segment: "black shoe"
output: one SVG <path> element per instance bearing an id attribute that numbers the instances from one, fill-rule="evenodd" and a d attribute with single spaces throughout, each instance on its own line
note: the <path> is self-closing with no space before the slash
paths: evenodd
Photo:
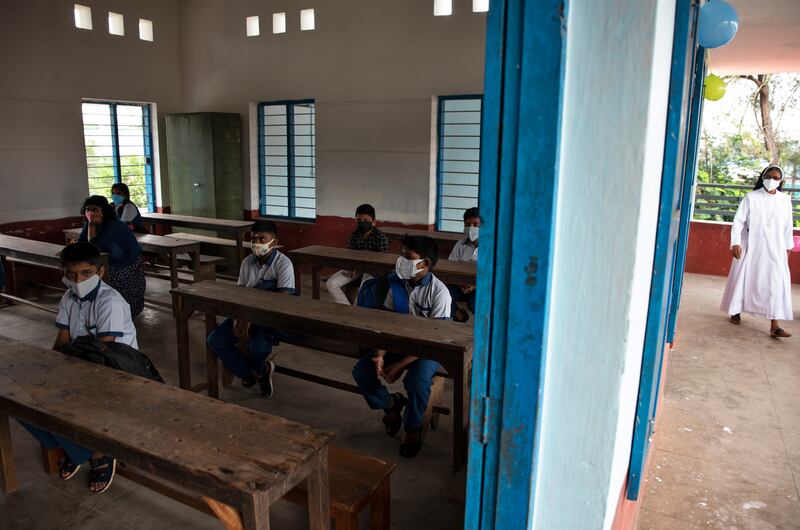
<path id="1" fill-rule="evenodd" d="M 270 398 L 273 394 L 274 388 L 273 389 L 272 377 L 275 367 L 274 363 L 271 361 L 265 361 L 265 371 L 263 376 L 259 380 L 262 395 L 266 398 Z"/>
<path id="2" fill-rule="evenodd" d="M 384 409 L 384 417 L 382 421 L 385 426 L 385 432 L 390 436 L 396 435 L 402 427 L 402 409 L 406 406 L 407 400 L 401 393 L 396 393 L 392 395 L 392 406 L 388 409 Z"/>
<path id="3" fill-rule="evenodd" d="M 413 458 L 420 452 L 422 444 L 422 429 L 412 432 L 406 431 L 406 438 L 409 435 L 416 435 L 416 439 L 412 441 L 408 441 L 404 439 L 399 448 L 400 455 L 405 458 Z"/>
<path id="4" fill-rule="evenodd" d="M 244 378 L 241 379 L 241 383 L 243 387 L 248 388 L 252 387 L 253 386 L 258 382 L 256 378 L 251 375 L 251 376 Z"/>

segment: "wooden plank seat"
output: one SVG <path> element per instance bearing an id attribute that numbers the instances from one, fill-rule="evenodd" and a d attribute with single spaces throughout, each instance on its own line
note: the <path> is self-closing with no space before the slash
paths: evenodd
<path id="1" fill-rule="evenodd" d="M 337 304 L 256 289 L 236 288 L 220 282 L 202 282 L 172 289 L 178 348 L 178 363 L 179 381 L 182 388 L 191 389 L 191 367 L 188 320 L 194 312 L 205 313 L 207 333 L 215 328 L 217 315 L 245 320 L 252 323 L 299 334 L 352 344 L 367 348 L 378 348 L 438 361 L 453 380 L 453 467 L 456 472 L 465 462 L 469 395 L 469 383 L 472 358 L 472 328 L 452 321 L 416 318 L 394 313 Z M 207 388 L 210 396 L 218 396 L 219 378 L 217 357 L 206 347 Z"/>
<path id="2" fill-rule="evenodd" d="M 294 264 L 296 279 L 296 287 L 299 293 L 300 287 L 300 275 L 302 266 L 307 265 L 311 267 L 312 277 L 312 298 L 319 299 L 320 295 L 321 272 L 322 268 L 329 268 L 349 270 L 355 270 L 368 273 L 374 276 L 385 274 L 394 270 L 397 256 L 393 254 L 370 252 L 318 245 L 313 245 L 293 250 L 288 253 Z M 441 259 L 433 269 L 433 274 L 443 282 L 456 284 L 475 285 L 477 276 L 476 262 L 453 262 Z"/>
<path id="3" fill-rule="evenodd" d="M 199 265 L 198 270 L 194 271 L 194 258 L 189 254 L 177 254 L 176 259 L 179 267 L 186 267 L 193 271 L 193 279 L 186 279 L 178 276 L 178 282 L 183 283 L 193 283 L 196 281 L 215 280 L 217 277 L 216 266 L 224 262 L 226 258 L 201 254 L 199 256 Z M 157 272 L 147 270 L 146 274 L 151 277 L 164 278 L 165 276 Z M 154 268 L 168 268 L 170 267 L 158 264 L 153 264 Z"/>
<path id="4" fill-rule="evenodd" d="M 128 468 L 141 471 L 167 484 L 173 484 L 200 496 L 228 528 L 269 529 L 269 506 L 304 481 L 307 485 L 310 528 L 324 530 L 330 529 L 330 505 L 328 487 L 328 446 L 334 435 L 287 419 L 234 405 L 0 336 L 0 485 L 5 493 L 14 492 L 17 486 L 9 424 L 9 416 L 24 421 L 116 458 Z"/>
<path id="5" fill-rule="evenodd" d="M 388 530 L 390 526 L 390 513 L 391 497 L 390 478 L 397 465 L 351 451 L 329 444 L 329 481 L 331 514 L 336 530 L 358 530 L 358 516 L 368 505 L 370 509 L 370 530 Z M 165 484 L 149 474 L 118 464 L 117 472 L 128 479 L 168 496 L 186 505 L 216 517 L 215 512 L 202 498 L 183 488 Z M 59 464 L 64 455 L 63 450 L 42 448 L 44 472 L 56 476 L 60 471 Z M 283 499 L 302 506 L 308 504 L 308 491 L 303 482 L 285 494 Z"/>
<path id="6" fill-rule="evenodd" d="M 217 245 L 225 247 L 236 248 L 237 244 L 236 240 L 212 236 L 189 233 L 179 232 L 177 233 L 166 234 L 166 237 L 170 237 L 215 245 Z M 248 241 L 243 241 L 242 244 L 244 248 L 250 248 L 252 244 Z"/>

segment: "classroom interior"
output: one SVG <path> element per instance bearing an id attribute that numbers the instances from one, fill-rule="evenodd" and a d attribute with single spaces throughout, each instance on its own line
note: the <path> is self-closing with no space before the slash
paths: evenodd
<path id="1" fill-rule="evenodd" d="M 241 221 L 274 220 L 283 253 L 320 246 L 344 249 L 359 203 L 373 204 L 379 228 L 439 234 L 445 273 L 447 251 L 455 236 L 463 237 L 462 212 L 480 204 L 486 249 L 477 262 L 478 308 L 462 326 L 471 359 L 460 377 L 444 379 L 437 426 L 427 431 L 421 452 L 409 460 L 398 455 L 399 437 L 387 438 L 378 415 L 352 390 L 353 357 L 295 344 L 277 346 L 273 397 L 218 380 L 220 401 L 332 433 L 335 447 L 384 463 L 390 471 L 390 523 L 367 503 L 350 520 L 321 521 L 305 498 L 291 502 L 274 495 L 259 528 L 485 529 L 496 528 L 696 528 L 705 517 L 676 470 L 699 465 L 674 456 L 717 439 L 675 439 L 675 429 L 707 418 L 686 416 L 674 403 L 699 394 L 726 412 L 724 389 L 705 393 L 693 370 L 706 371 L 713 380 L 730 377 L 723 353 L 705 343 L 711 337 L 731 339 L 731 348 L 766 348 L 749 339 L 738 343 L 708 321 L 709 299 L 721 291 L 720 278 L 690 275 L 682 300 L 683 264 L 662 249 L 685 247 L 691 218 L 684 205 L 673 220 L 687 231 L 669 234 L 668 199 L 691 190 L 694 172 L 691 135 L 698 122 L 704 66 L 693 35 L 700 1 L 397 0 L 3 0 L 0 8 L 0 234 L 63 246 L 66 231 L 82 227 L 81 206 L 88 194 L 110 195 L 110 182 L 128 182 L 142 212 Z M 134 319 L 140 346 L 170 387 L 211 394 L 203 309 L 187 317 L 184 342 L 172 289 L 182 289 L 189 304 L 193 282 L 212 279 L 232 290 L 240 259 L 249 252 L 246 230 L 161 223 L 152 217 L 153 235 L 182 235 L 196 246 L 145 249 L 149 264 L 144 311 Z M 0 494 L 0 528 L 220 528 L 236 526 L 197 496 L 176 498 L 123 474 L 102 496 L 88 492 L 83 478 L 64 482 L 46 472 L 39 443 L 10 421 L 18 491 Z M 710 63 L 721 71 L 760 67 L 800 72 L 795 34 L 800 15 L 792 2 L 736 0 L 742 21 L 741 43 L 715 51 Z M 29 302 L 0 299 L 0 336 L 48 350 L 53 345 L 55 309 L 63 292 L 58 272 L 40 262 L 6 261 L 7 286 Z M 741 511 L 741 496 L 755 495 L 770 474 L 734 495 L 724 483 L 710 502 L 728 515 L 705 524 L 789 528 L 800 516 L 796 487 L 797 453 L 790 454 L 768 508 Z M 324 280 L 339 268 L 328 258 L 296 256 L 301 299 L 334 305 Z M 337 480 L 355 484 L 374 500 L 383 482 L 366 484 L 377 472 L 359 459 L 349 470 L 330 470 L 332 508 Z M 767 372 L 795 373 L 791 343 L 783 341 Z M 752 439 L 703 457 L 719 466 L 755 443 Z M 796 426 L 782 418 L 768 428 L 794 434 L 774 450 L 796 451 Z M 654 438 L 640 429 L 642 419 L 668 425 Z M 675 361 L 692 364 L 693 354 L 715 361 L 673 371 Z M 678 487 L 666 488 L 657 477 L 674 477 Z M 772 34 L 767 53 L 752 54 Z M 781 378 L 783 397 L 797 391 Z M 401 247 L 395 237 L 389 253 L 396 258 Z M 678 326 L 675 299 L 684 301 Z M 778 25 L 758 18 L 763 8 Z M 189 252 L 174 264 L 163 258 Z M 754 456 L 773 463 L 773 452 Z M 199 254 L 209 259 L 201 275 Z"/>

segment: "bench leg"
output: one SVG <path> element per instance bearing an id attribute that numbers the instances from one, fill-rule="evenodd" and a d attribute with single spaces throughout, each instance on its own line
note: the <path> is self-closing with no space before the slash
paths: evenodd
<path id="1" fill-rule="evenodd" d="M 439 407 L 442 405 L 444 388 L 444 378 L 440 376 L 434 376 L 428 405 L 424 414 L 423 423 L 423 428 L 426 432 L 429 427 L 436 429 L 438 427 L 440 413 L 434 411 L 434 407 Z"/>
<path id="2" fill-rule="evenodd" d="M 251 502 L 244 507 L 242 514 L 243 529 L 247 530 L 269 530 L 270 526 L 269 513 L 269 506 L 268 499 L 264 495 L 254 497 Z"/>
<path id="3" fill-rule="evenodd" d="M 187 390 L 191 389 L 191 367 L 189 333 L 188 320 L 193 311 L 187 311 L 182 309 L 182 301 L 179 296 L 173 295 L 173 309 L 176 325 L 178 368 L 179 384 L 180 388 Z"/>
<path id="4" fill-rule="evenodd" d="M 0 483 L 3 493 L 9 494 L 15 491 L 18 487 L 15 468 L 12 442 L 8 415 L 4 413 L 0 413 Z"/>
<path id="5" fill-rule="evenodd" d="M 459 366 L 453 375 L 454 389 L 453 432 L 453 473 L 455 476 L 467 459 L 467 449 L 468 427 L 469 415 L 468 411 L 469 401 L 469 366 L 466 362 Z"/>
<path id="6" fill-rule="evenodd" d="M 234 376 L 232 372 L 228 368 L 223 365 L 222 374 L 222 378 L 223 386 L 227 388 L 233 384 Z"/>
<path id="7" fill-rule="evenodd" d="M 41 450 L 42 454 L 44 471 L 49 475 L 55 475 L 60 473 L 60 462 L 65 455 L 63 449 L 59 448 L 50 449 L 43 446 L 41 446 Z"/>
<path id="8" fill-rule="evenodd" d="M 206 347 L 207 385 L 208 387 L 208 396 L 215 398 L 219 398 L 219 387 L 218 360 L 216 355 L 207 344 Z M 216 327 L 216 314 L 205 313 L 205 322 L 206 338 Z"/>
<path id="9" fill-rule="evenodd" d="M 321 267 L 312 266 L 312 298 L 318 300 L 320 299 Z"/>
<path id="10" fill-rule="evenodd" d="M 329 481 L 328 450 L 327 446 L 322 448 L 317 462 L 317 466 L 311 471 L 307 479 L 308 502 L 309 526 L 310 530 L 330 530 L 330 504 Z"/>
<path id="11" fill-rule="evenodd" d="M 335 530 L 358 530 L 359 526 L 359 514 L 357 513 L 341 511 L 342 510 L 333 509 L 332 514 L 334 520 Z"/>
<path id="12" fill-rule="evenodd" d="M 216 517 L 220 520 L 227 530 L 243 530 L 244 527 L 242 519 L 238 511 L 229 505 L 204 496 L 203 499 L 214 513 Z"/>
<path id="13" fill-rule="evenodd" d="M 375 493 L 370 503 L 370 530 L 390 530 L 390 511 L 391 505 L 390 478 L 387 477 L 384 482 Z"/>

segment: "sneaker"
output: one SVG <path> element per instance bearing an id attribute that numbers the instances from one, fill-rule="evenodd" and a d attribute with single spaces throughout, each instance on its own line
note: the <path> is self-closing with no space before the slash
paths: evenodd
<path id="1" fill-rule="evenodd" d="M 272 376 L 274 372 L 275 366 L 273 362 L 269 360 L 265 362 L 265 370 L 264 374 L 259 381 L 260 386 L 262 395 L 266 398 L 270 398 L 273 394 L 274 389 L 272 381 Z"/>

